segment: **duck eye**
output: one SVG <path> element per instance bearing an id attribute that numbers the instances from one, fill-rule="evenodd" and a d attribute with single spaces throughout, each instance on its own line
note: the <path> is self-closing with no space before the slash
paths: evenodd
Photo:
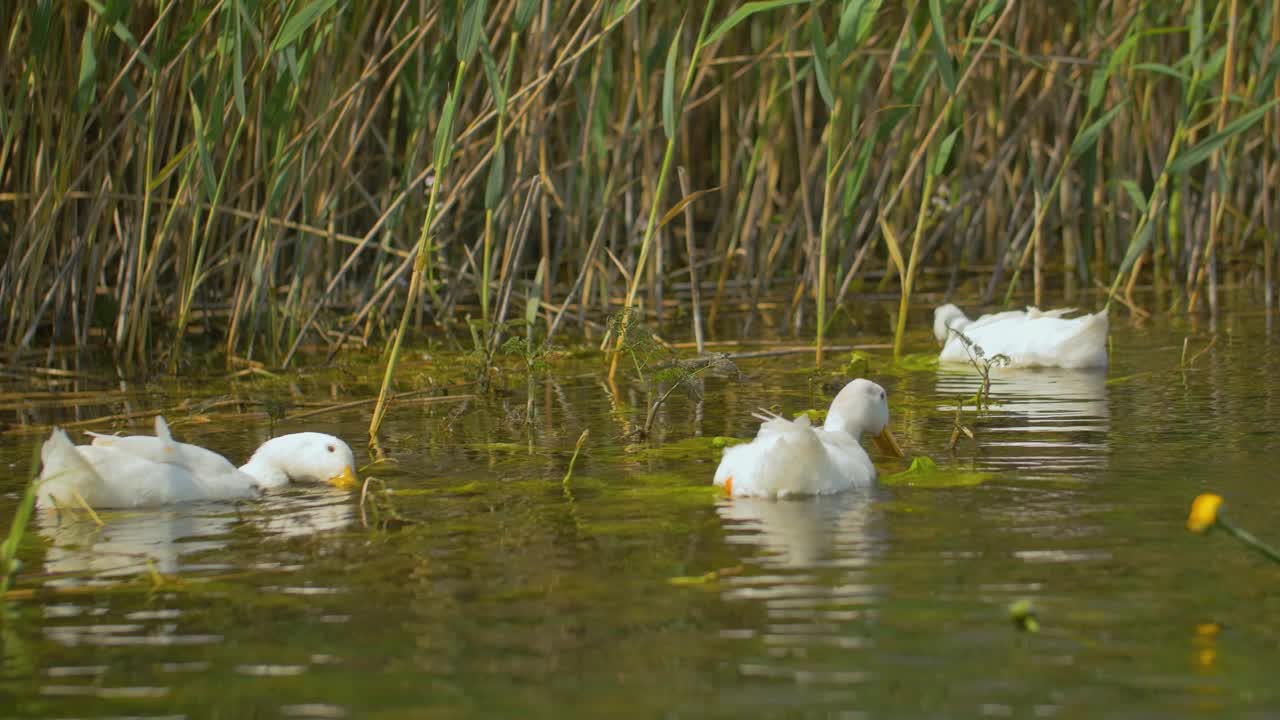
<path id="1" fill-rule="evenodd" d="M 879 394 L 880 399 L 883 400 L 885 399 L 886 395 L 885 391 L 882 389 Z"/>
<path id="2" fill-rule="evenodd" d="M 335 453 L 335 449 L 334 445 L 330 444 L 326 446 L 327 452 L 331 453 Z"/>

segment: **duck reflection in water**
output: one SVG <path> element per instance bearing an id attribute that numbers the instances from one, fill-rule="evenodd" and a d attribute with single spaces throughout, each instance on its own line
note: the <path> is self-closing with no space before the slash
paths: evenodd
<path id="1" fill-rule="evenodd" d="M 1100 370 L 1068 370 L 1052 368 L 993 368 L 990 372 L 990 385 L 983 415 L 976 421 L 974 398 L 982 386 L 982 376 L 974 370 L 952 366 L 938 368 L 936 379 L 937 408 L 940 414 L 954 417 L 958 401 L 962 406 L 961 423 L 974 423 L 983 457 L 990 469 L 1069 470 L 1105 467 L 1109 447 L 1110 414 L 1106 371 Z"/>
<path id="2" fill-rule="evenodd" d="M 228 547 L 242 527 L 255 534 L 282 538 L 312 535 L 345 527 L 353 522 L 356 512 L 348 492 L 330 488 L 307 488 L 266 496 L 255 502 L 195 502 L 142 511 L 126 510 L 100 512 L 101 526 L 80 511 L 35 513 L 37 529 L 48 545 L 43 570 L 54 576 L 49 585 L 75 585 L 134 576 L 153 571 L 164 574 L 218 571 L 239 566 L 231 557 L 209 553 Z"/>
<path id="3" fill-rule="evenodd" d="M 871 531 L 873 489 L 858 489 L 834 495 L 778 500 L 759 498 L 725 498 L 718 503 L 717 512 L 726 531 L 726 541 L 733 544 L 754 546 L 757 551 L 752 561 L 769 568 L 810 568 L 826 566 L 862 566 L 868 564 L 879 551 L 882 544 L 879 534 Z"/>

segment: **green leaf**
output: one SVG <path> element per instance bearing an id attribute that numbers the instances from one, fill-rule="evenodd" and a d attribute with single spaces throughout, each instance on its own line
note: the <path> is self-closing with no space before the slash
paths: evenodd
<path id="1" fill-rule="evenodd" d="M 1155 223 L 1144 217 L 1144 221 L 1138 233 L 1131 241 L 1116 276 L 1117 279 L 1123 276 L 1133 265 L 1149 243 L 1152 236 Z"/>
<path id="2" fill-rule="evenodd" d="M 1005 0 L 989 0 L 979 11 L 976 15 L 971 26 L 976 29 L 999 9 Z"/>
<path id="3" fill-rule="evenodd" d="M 930 17 L 932 29 L 930 36 L 929 44 L 944 83 L 950 94 L 954 95 L 958 87 L 954 64 L 946 45 L 945 29 L 942 15 L 941 0 L 929 0 Z"/>
<path id="4" fill-rule="evenodd" d="M 868 37 L 873 26 L 872 24 L 881 6 L 881 0 L 846 0 L 840 14 L 837 36 L 841 52 L 846 55 L 862 44 Z"/>
<path id="5" fill-rule="evenodd" d="M 216 172 L 208 145 L 203 115 L 194 97 L 189 95 L 193 120 L 195 127 L 195 137 L 201 169 L 200 176 L 201 184 L 207 199 L 211 204 L 215 201 L 216 189 L 215 178 Z"/>
<path id="6" fill-rule="evenodd" d="M 337 0 L 311 0 L 313 1 L 294 12 L 284 24 L 271 47 L 273 53 L 291 45 L 326 12 L 335 4 Z"/>
<path id="7" fill-rule="evenodd" d="M 156 68 L 148 54 L 142 51 L 132 33 L 121 20 L 127 12 L 128 6 L 116 0 L 112 1 L 112 7 L 106 8 L 94 0 L 86 0 L 87 4 L 99 15 L 116 36 L 136 53 L 139 61 L 148 71 L 154 73 Z"/>
<path id="8" fill-rule="evenodd" d="M 1276 98 L 1229 123 L 1220 130 L 1191 148 L 1181 153 L 1171 164 L 1169 170 L 1170 174 L 1180 174 L 1194 167 L 1208 158 L 1232 137 L 1246 130 L 1262 118 L 1264 114 L 1279 102 L 1280 98 Z"/>
<path id="9" fill-rule="evenodd" d="M 1119 181 L 1122 188 L 1129 196 L 1131 201 L 1139 212 L 1140 215 L 1145 215 L 1147 210 L 1148 201 L 1145 195 L 1137 183 L 1130 179 L 1126 179 Z"/>
<path id="10" fill-rule="evenodd" d="M 738 9 L 716 27 L 705 40 L 704 45 L 710 45 L 717 41 L 739 24 L 754 14 L 786 6 L 812 2 L 814 0 L 760 0 L 746 3 Z"/>
<path id="11" fill-rule="evenodd" d="M 682 35 L 683 19 L 669 45 L 664 68 L 662 103 L 662 118 L 665 135 L 669 139 L 674 138 L 676 126 L 675 119 L 675 96 L 676 60 L 679 52 L 680 42 Z"/>
<path id="12" fill-rule="evenodd" d="M 30 35 L 28 43 L 30 52 L 37 60 L 41 59 L 48 47 L 48 43 L 53 11 L 53 0 L 39 0 L 34 7 L 29 25 Z"/>
<path id="13" fill-rule="evenodd" d="M 873 150 L 875 146 L 874 137 L 867 137 L 863 142 L 862 148 L 852 166 L 851 171 L 847 173 L 842 205 L 844 217 L 850 217 L 854 206 L 864 182 Z"/>
<path id="14" fill-rule="evenodd" d="M 193 10 L 191 14 L 175 33 L 169 35 L 161 40 L 161 44 L 154 54 L 154 63 L 159 66 L 165 65 L 180 53 L 197 30 L 203 30 L 210 12 L 209 8 L 199 8 Z"/>
<path id="15" fill-rule="evenodd" d="M 812 60 L 816 79 L 821 96 L 829 109 L 834 107 L 835 100 L 829 76 L 828 63 L 828 52 L 820 15 L 816 9 L 810 13 L 810 21 L 809 25 L 811 50 L 813 56 Z"/>
<path id="16" fill-rule="evenodd" d="M 1199 71 L 1202 63 L 1203 44 L 1205 33 L 1202 0 L 1196 0 L 1192 5 L 1189 24 L 1190 38 L 1190 47 L 1194 70 Z"/>
<path id="17" fill-rule="evenodd" d="M 505 86 L 499 77 L 496 66 L 496 62 L 492 54 L 490 44 L 486 36 L 482 34 L 480 47 L 483 69 L 499 116 L 505 115 L 506 103 L 507 99 Z"/>
<path id="18" fill-rule="evenodd" d="M 483 25 L 486 13 L 486 0 L 467 0 L 458 25 L 458 60 L 470 64 L 473 58 L 484 29 Z"/>
<path id="19" fill-rule="evenodd" d="M 437 168 L 437 175 L 441 175 L 446 156 L 450 154 L 452 139 L 452 129 L 456 107 L 455 93 L 451 91 L 447 96 L 442 112 L 440 121 L 437 127 L 434 143 L 433 161 Z M 443 178 L 438 176 L 436 181 L 440 182 Z"/>
<path id="20" fill-rule="evenodd" d="M 523 32 L 530 25 L 538 10 L 538 0 L 521 0 L 517 6 L 515 16 L 515 28 L 517 32 Z"/>
<path id="21" fill-rule="evenodd" d="M 494 149 L 494 157 L 490 165 L 486 183 L 484 200 L 486 210 L 495 210 L 501 199 L 503 189 L 505 170 L 505 148 L 500 142 Z"/>
<path id="22" fill-rule="evenodd" d="M 1211 89 L 1218 84 L 1221 71 L 1226 59 L 1226 47 L 1224 46 L 1217 49 L 1206 61 L 1200 71 L 1200 79 L 1199 86 Z"/>
<path id="23" fill-rule="evenodd" d="M 185 146 L 172 157 L 159 171 L 155 173 L 146 187 L 148 193 L 151 193 L 164 184 L 177 169 L 182 164 L 186 161 L 188 156 L 194 148 L 195 142 Z"/>
<path id="24" fill-rule="evenodd" d="M 953 147 L 958 134 L 961 128 L 957 127 L 943 140 L 939 147 L 930 167 L 930 172 L 936 177 L 940 176 L 945 168 L 952 152 Z"/>
<path id="25" fill-rule="evenodd" d="M 913 459 L 909 468 L 901 472 L 882 477 L 880 483 L 893 486 L 902 485 L 917 487 L 938 489 L 976 486 L 996 477 L 992 472 L 969 471 L 947 468 L 940 468 L 929 456 L 918 456 Z"/>
<path id="26" fill-rule="evenodd" d="M 76 111 L 80 113 L 86 112 L 93 102 L 95 91 L 98 66 L 93 38 L 93 28 L 89 26 L 84 29 L 82 37 L 80 65 L 75 104 Z"/>
<path id="27" fill-rule="evenodd" d="M 1132 66 L 1132 70 L 1143 72 L 1150 72 L 1165 75 L 1176 79 L 1185 83 L 1190 82 L 1190 76 L 1183 72 L 1181 72 L 1169 65 L 1160 63 L 1137 63 Z"/>
<path id="28" fill-rule="evenodd" d="M 1105 92 L 1108 78 L 1108 72 L 1103 68 L 1096 68 L 1091 76 L 1088 93 L 1088 108 L 1092 109 L 1097 107 L 1100 103 Z"/>
<path id="29" fill-rule="evenodd" d="M 547 269 L 547 259 L 544 255 L 540 261 L 536 271 L 534 280 L 527 296 L 525 319 L 526 326 L 532 326 L 537 320 L 543 289 L 544 280 Z"/>
<path id="30" fill-rule="evenodd" d="M 1094 147 L 1101 132 L 1110 122 L 1126 105 L 1127 100 L 1118 104 L 1109 110 L 1101 117 L 1080 133 L 1073 143 L 1069 153 L 1073 157 L 1078 157 L 1090 151 Z"/>
<path id="31" fill-rule="evenodd" d="M 235 104 L 242 118 L 247 117 L 247 104 L 244 86 L 243 53 L 243 45 L 241 29 L 241 5 L 240 0 L 232 0 L 232 8 L 231 12 L 233 20 L 232 38 L 233 42 L 233 84 Z"/>
<path id="32" fill-rule="evenodd" d="M 1100 103 L 1106 88 L 1107 82 L 1116 69 L 1126 60 L 1136 46 L 1140 36 L 1135 33 L 1130 33 L 1111 54 L 1105 69 L 1095 70 L 1091 80 L 1088 97 L 1088 108 L 1095 110 Z"/>

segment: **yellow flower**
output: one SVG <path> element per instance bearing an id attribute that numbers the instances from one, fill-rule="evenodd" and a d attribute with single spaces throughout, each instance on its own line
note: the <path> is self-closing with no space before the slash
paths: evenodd
<path id="1" fill-rule="evenodd" d="M 1193 502 L 1187 522 L 1188 530 L 1198 533 L 1205 533 L 1217 523 L 1219 509 L 1223 501 L 1220 496 L 1210 493 L 1198 495 Z"/>

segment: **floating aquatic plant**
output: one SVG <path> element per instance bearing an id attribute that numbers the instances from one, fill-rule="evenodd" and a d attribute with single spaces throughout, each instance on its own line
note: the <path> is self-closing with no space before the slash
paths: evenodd
<path id="1" fill-rule="evenodd" d="M 927 456 L 922 455 L 913 458 L 910 466 L 907 470 L 882 477 L 879 482 L 886 485 L 902 485 L 926 488 L 943 488 L 975 486 L 994 478 L 994 473 L 939 467 L 936 462 Z"/>
<path id="2" fill-rule="evenodd" d="M 1008 608 L 1008 615 L 1016 628 L 1025 632 L 1034 633 L 1038 632 L 1040 627 L 1032 602 L 1026 598 L 1015 601 Z"/>

